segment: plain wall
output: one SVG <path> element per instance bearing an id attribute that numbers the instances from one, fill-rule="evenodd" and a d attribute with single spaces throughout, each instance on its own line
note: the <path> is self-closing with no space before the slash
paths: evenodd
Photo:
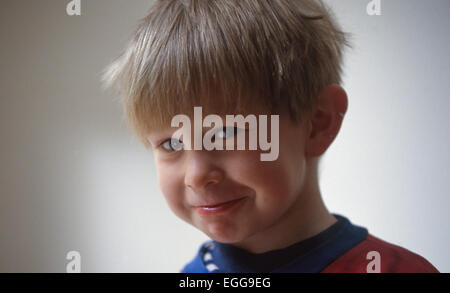
<path id="1" fill-rule="evenodd" d="M 81 0 L 81 16 L 67 16 L 66 0 L 1 0 L 0 16 L 0 272 L 66 272 L 66 254 L 73 249 L 81 253 L 81 272 L 176 272 L 194 256 L 205 235 L 177 218 L 169 210 L 158 187 L 152 154 L 141 145 L 128 128 L 119 103 L 111 93 L 101 91 L 100 71 L 120 52 L 138 20 L 145 16 L 151 0 Z M 367 227 L 372 234 L 422 255 L 443 272 L 450 272 L 449 184 L 450 102 L 448 97 L 450 68 L 449 52 L 450 2 L 446 0 L 382 0 L 382 16 L 367 16 L 365 0 L 329 1 L 342 27 L 354 34 L 354 48 L 346 53 L 344 85 L 349 97 L 349 108 L 339 135 L 326 154 L 321 165 L 320 186 L 328 208 L 333 212 L 345 215 L 354 223 Z"/>

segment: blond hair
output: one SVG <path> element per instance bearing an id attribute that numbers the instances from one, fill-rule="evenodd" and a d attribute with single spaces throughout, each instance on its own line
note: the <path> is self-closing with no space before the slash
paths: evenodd
<path id="1" fill-rule="evenodd" d="M 146 16 L 140 21 L 134 34 L 127 47 L 104 71 L 103 80 L 106 87 L 116 86 L 122 98 L 126 116 L 143 143 L 149 146 L 146 136 L 149 131 L 169 125 L 172 117 L 200 105 L 212 111 L 229 114 L 252 109 L 265 109 L 276 113 L 284 104 L 293 120 L 301 121 L 304 114 L 314 108 L 317 94 L 328 84 L 341 83 L 342 53 L 344 45 L 349 46 L 348 34 L 341 31 L 328 8 L 319 0 L 156 0 Z"/>

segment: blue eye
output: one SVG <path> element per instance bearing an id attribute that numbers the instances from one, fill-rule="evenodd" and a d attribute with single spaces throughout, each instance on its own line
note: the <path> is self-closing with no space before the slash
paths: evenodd
<path id="1" fill-rule="evenodd" d="M 226 138 L 233 136 L 234 136 L 241 130 L 236 127 L 223 127 L 221 130 L 216 133 L 216 136 L 221 139 Z"/>
<path id="2" fill-rule="evenodd" d="M 182 141 L 175 139 L 168 139 L 161 144 L 164 149 L 170 152 L 178 151 L 182 149 L 183 147 L 184 146 Z"/>

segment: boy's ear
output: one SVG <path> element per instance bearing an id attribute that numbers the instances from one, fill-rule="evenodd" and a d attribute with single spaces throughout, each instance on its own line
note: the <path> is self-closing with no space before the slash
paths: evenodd
<path id="1" fill-rule="evenodd" d="M 331 84 L 323 89 L 319 94 L 317 104 L 310 114 L 308 121 L 308 132 L 305 151 L 307 157 L 314 157 L 321 156 L 328 148 L 338 133 L 348 106 L 348 101 L 346 92 L 342 87 L 336 84 Z"/>

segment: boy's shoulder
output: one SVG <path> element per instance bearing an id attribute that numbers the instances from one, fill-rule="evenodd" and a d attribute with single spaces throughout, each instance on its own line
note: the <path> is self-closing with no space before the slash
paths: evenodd
<path id="1" fill-rule="evenodd" d="M 368 234 L 367 238 L 359 244 L 341 256 L 323 270 L 322 273 L 365 273 L 369 272 L 392 273 L 440 273 L 430 262 L 428 262 L 425 258 L 402 247 L 389 243 L 370 234 Z"/>
<path id="2" fill-rule="evenodd" d="M 283 254 L 273 254 L 267 255 L 271 261 L 275 258 L 280 259 L 283 255 L 287 256 L 285 264 L 277 267 L 274 272 L 310 272 L 333 273 L 366 273 L 370 272 L 389 273 L 440 273 L 433 265 L 421 256 L 404 248 L 382 240 L 368 233 L 366 228 L 354 225 L 346 218 L 336 215 L 339 221 L 323 232 L 316 236 L 285 249 L 277 251 Z M 256 258 L 246 258 L 246 254 L 236 254 L 236 250 L 229 250 L 231 246 L 218 243 L 210 240 L 203 243 L 198 250 L 194 258 L 180 272 L 195 272 L 199 273 L 220 272 L 219 267 L 224 271 L 241 272 L 243 268 L 247 269 L 249 264 Z M 235 267 L 241 262 L 245 263 L 243 267 Z M 261 263 L 257 261 L 258 269 Z"/>

